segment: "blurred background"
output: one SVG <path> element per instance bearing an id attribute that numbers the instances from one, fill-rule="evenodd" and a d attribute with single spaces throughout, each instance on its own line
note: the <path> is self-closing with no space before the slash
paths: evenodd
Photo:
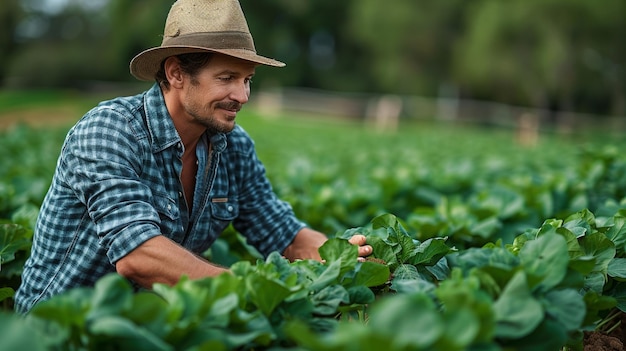
<path id="1" fill-rule="evenodd" d="M 401 118 L 425 118 L 474 121 L 483 124 L 514 125 L 532 129 L 549 128 L 566 133 L 581 128 L 600 125 L 623 132 L 626 122 L 626 0 L 444 0 L 436 1 L 414 0 L 241 0 L 258 52 L 288 63 L 284 69 L 260 68 L 254 80 L 253 95 L 257 104 L 268 112 L 293 109 L 318 114 L 329 114 L 367 120 L 392 129 Z M 173 0 L 3 0 L 0 10 L 0 89 L 5 90 L 42 89 L 75 89 L 85 92 L 97 91 L 139 92 L 150 84 L 139 83 L 129 74 L 128 65 L 131 58 L 144 49 L 160 45 L 164 22 Z"/>

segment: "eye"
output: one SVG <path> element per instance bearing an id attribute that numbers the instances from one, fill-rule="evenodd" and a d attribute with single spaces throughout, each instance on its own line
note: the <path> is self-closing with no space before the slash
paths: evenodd
<path id="1" fill-rule="evenodd" d="M 228 82 L 234 79 L 234 77 L 229 75 L 230 76 L 221 76 L 217 78 L 220 80 L 226 82 Z"/>
<path id="2" fill-rule="evenodd" d="M 252 83 L 252 78 L 245 78 L 245 83 L 250 84 Z"/>

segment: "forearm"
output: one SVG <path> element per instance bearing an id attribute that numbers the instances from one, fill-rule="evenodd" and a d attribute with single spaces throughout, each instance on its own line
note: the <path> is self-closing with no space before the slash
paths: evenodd
<path id="1" fill-rule="evenodd" d="M 146 288 L 151 288 L 154 283 L 164 283 L 170 285 L 175 285 L 184 274 L 192 279 L 197 279 L 212 276 L 216 276 L 229 270 L 213 264 L 192 253 L 164 236 L 157 236 L 145 242 L 116 263 L 116 269 L 119 274 L 133 281 Z"/>

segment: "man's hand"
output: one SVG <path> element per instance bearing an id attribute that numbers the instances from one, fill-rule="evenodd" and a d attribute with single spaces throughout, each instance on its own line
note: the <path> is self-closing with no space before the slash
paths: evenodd
<path id="1" fill-rule="evenodd" d="M 318 249 L 328 240 L 324 234 L 308 228 L 304 228 L 298 232 L 292 243 L 286 248 L 283 254 L 289 261 L 294 261 L 300 259 L 313 259 L 321 261 Z M 359 246 L 358 253 L 359 256 L 358 261 L 364 261 L 366 256 L 369 256 L 373 251 L 372 247 L 366 244 L 366 236 L 357 233 L 348 240 L 351 244 Z"/>
<path id="2" fill-rule="evenodd" d="M 369 245 L 366 244 L 366 237 L 363 235 L 359 234 L 355 234 L 348 240 L 351 244 L 359 246 L 358 253 L 358 260 L 361 262 L 365 261 L 365 257 L 369 256 L 373 252 L 373 248 Z"/>
<path id="3" fill-rule="evenodd" d="M 283 252 L 283 256 L 291 261 L 311 259 L 322 261 L 318 251 L 318 249 L 329 239 L 323 233 L 307 228 L 303 228 L 297 233 L 292 242 Z"/>

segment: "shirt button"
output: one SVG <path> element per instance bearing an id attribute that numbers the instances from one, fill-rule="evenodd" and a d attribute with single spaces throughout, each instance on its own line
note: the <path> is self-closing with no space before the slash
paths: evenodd
<path id="1" fill-rule="evenodd" d="M 182 148 L 182 144 L 180 143 L 177 144 L 178 149 L 181 149 Z"/>
<path id="2" fill-rule="evenodd" d="M 167 207 L 168 210 L 171 210 L 171 204 L 168 204 Z"/>
<path id="3" fill-rule="evenodd" d="M 183 193 L 182 192 L 178 192 L 179 199 L 180 198 L 184 197 L 183 196 Z"/>
<path id="4" fill-rule="evenodd" d="M 228 206 L 227 209 L 230 213 L 231 212 L 233 211 L 233 207 L 232 206 Z"/>

